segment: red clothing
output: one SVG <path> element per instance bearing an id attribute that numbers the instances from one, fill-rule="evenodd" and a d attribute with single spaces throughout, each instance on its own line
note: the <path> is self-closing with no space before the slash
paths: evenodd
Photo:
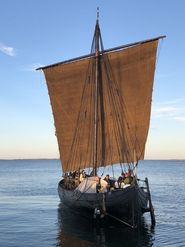
<path id="1" fill-rule="evenodd" d="M 131 177 L 131 172 L 129 171 L 125 173 L 125 177 Z"/>

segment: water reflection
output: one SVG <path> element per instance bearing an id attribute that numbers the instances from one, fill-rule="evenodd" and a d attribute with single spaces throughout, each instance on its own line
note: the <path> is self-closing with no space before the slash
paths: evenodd
<path id="1" fill-rule="evenodd" d="M 58 210 L 58 225 L 59 229 L 58 233 L 57 244 L 56 246 L 61 247 L 69 246 L 74 247 L 78 246 L 81 247 L 89 247 L 94 246 L 107 247 L 111 247 L 115 246 L 117 247 L 121 246 L 130 247 L 142 246 L 148 247 L 153 245 L 154 237 L 154 229 L 151 229 L 149 225 L 146 224 L 144 218 L 142 219 L 141 226 L 134 230 L 124 226 L 119 223 L 111 221 L 104 224 L 96 224 L 90 219 L 84 215 L 82 216 L 72 210 L 70 210 L 64 206 L 65 205 L 60 204 Z"/>

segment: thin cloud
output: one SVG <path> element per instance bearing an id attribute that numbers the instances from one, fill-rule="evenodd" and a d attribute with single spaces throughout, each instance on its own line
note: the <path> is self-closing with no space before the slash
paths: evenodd
<path id="1" fill-rule="evenodd" d="M 185 98 L 177 98 L 177 99 L 166 101 L 156 103 L 156 105 L 174 105 L 185 102 Z"/>
<path id="2" fill-rule="evenodd" d="M 0 45 L 0 51 L 5 54 L 9 56 L 16 56 L 16 53 L 14 48 L 3 44 L 1 42 Z"/>
<path id="3" fill-rule="evenodd" d="M 154 104 L 152 110 L 152 117 L 155 118 L 167 118 L 173 120 L 181 121 L 185 122 L 185 106 L 184 108 L 185 103 L 185 99 L 183 98 L 179 98 L 173 100 L 162 102 Z"/>
<path id="4" fill-rule="evenodd" d="M 174 119 L 178 121 L 183 122 L 185 123 L 185 117 L 174 117 Z"/>
<path id="5" fill-rule="evenodd" d="M 178 109 L 175 107 L 165 106 L 167 107 L 154 107 L 153 111 L 152 115 L 153 113 L 153 117 L 162 117 L 166 116 L 165 117 L 169 116 L 173 116 L 177 113 Z"/>
<path id="6" fill-rule="evenodd" d="M 159 113 L 174 113 L 177 109 L 174 107 L 162 107 L 154 110 L 156 111 L 154 112 Z"/>

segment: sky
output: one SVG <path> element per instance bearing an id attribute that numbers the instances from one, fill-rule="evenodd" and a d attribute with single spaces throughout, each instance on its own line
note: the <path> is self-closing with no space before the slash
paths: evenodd
<path id="1" fill-rule="evenodd" d="M 184 12 L 185 6 L 185 0 L 157 0 L 153 1 L 143 0 L 37 0 L 0 0 L 0 159 L 49 158 L 59 158 L 58 146 L 55 134 L 54 123 L 47 89 L 44 76 L 41 71 L 35 71 L 35 68 L 83 55 L 89 54 L 95 25 L 97 6 L 100 10 L 100 26 L 105 49 L 162 35 L 167 35 L 166 39 L 162 40 L 159 45 L 153 92 L 151 121 L 146 148 L 145 159 L 185 159 L 185 27 L 185 16 Z"/>

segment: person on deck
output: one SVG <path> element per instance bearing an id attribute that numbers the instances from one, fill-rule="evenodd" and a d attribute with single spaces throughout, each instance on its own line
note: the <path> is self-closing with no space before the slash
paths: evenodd
<path id="1" fill-rule="evenodd" d="M 124 187 L 123 177 L 121 175 L 115 183 L 115 188 L 118 189 L 119 187 L 119 189 Z"/>
<path id="2" fill-rule="evenodd" d="M 84 170 L 82 170 L 82 172 L 80 174 L 80 179 L 79 177 L 80 183 L 86 178 L 86 174 Z"/>
<path id="3" fill-rule="evenodd" d="M 109 174 L 107 174 L 104 179 L 107 183 L 110 183 L 110 178 Z"/>
<path id="4" fill-rule="evenodd" d="M 132 173 L 131 169 L 129 167 L 128 172 L 125 173 L 124 185 L 125 184 L 131 184 L 133 180 Z"/>
<path id="5" fill-rule="evenodd" d="M 107 174 L 104 179 L 107 183 L 107 190 L 109 191 L 111 186 L 111 182 L 109 174 Z"/>
<path id="6" fill-rule="evenodd" d="M 131 171 L 130 167 L 126 173 L 125 172 L 125 177 L 131 177 Z"/>
<path id="7" fill-rule="evenodd" d="M 122 180 L 126 179 L 125 178 L 125 173 L 123 171 L 121 174 Z"/>

